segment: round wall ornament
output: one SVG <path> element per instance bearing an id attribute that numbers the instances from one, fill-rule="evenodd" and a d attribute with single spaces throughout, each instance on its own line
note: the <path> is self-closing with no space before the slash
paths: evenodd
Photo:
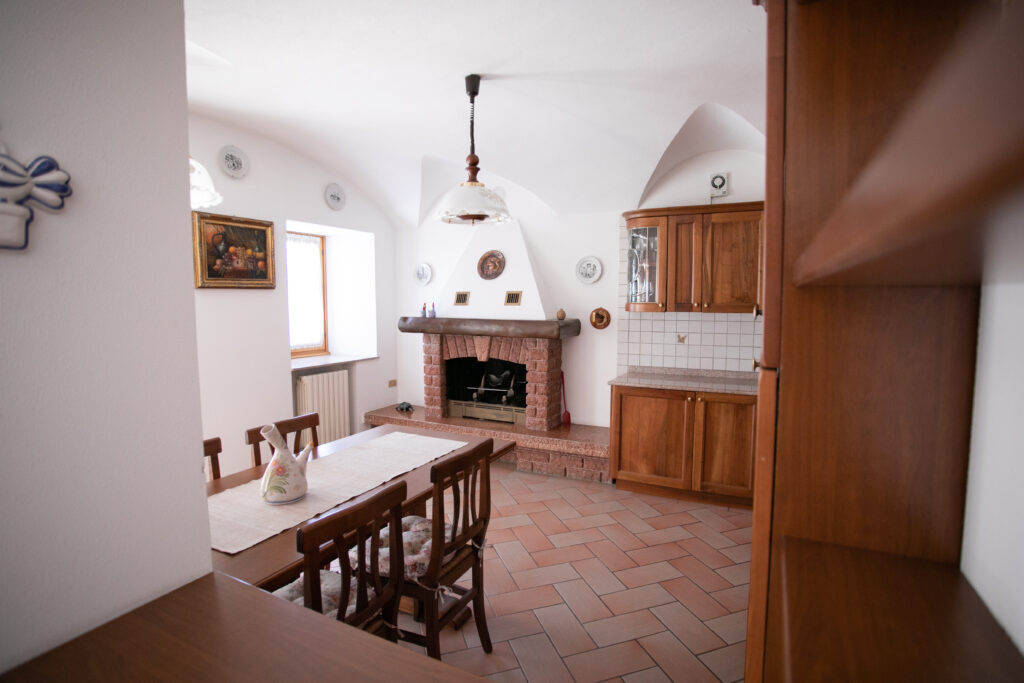
<path id="1" fill-rule="evenodd" d="M 226 145 L 219 150 L 218 155 L 218 161 L 221 168 L 229 177 L 240 179 L 246 176 L 250 169 L 250 162 L 246 153 L 234 145 Z"/>
<path id="2" fill-rule="evenodd" d="M 346 200 L 346 196 L 342 187 L 337 183 L 330 183 L 325 187 L 324 198 L 326 203 L 332 210 L 339 211 L 345 206 Z"/>
<path id="3" fill-rule="evenodd" d="M 505 258 L 501 251 L 492 250 L 483 254 L 478 262 L 478 273 L 481 278 L 487 280 L 493 280 L 501 275 L 505 266 Z"/>
<path id="4" fill-rule="evenodd" d="M 611 318 L 610 313 L 602 307 L 593 310 L 590 315 L 590 323 L 597 329 L 604 329 L 609 325 Z"/>
<path id="5" fill-rule="evenodd" d="M 420 285 L 425 285 L 429 283 L 432 278 L 432 269 L 430 265 L 424 262 L 418 266 L 415 272 L 415 278 Z"/>
<path id="6" fill-rule="evenodd" d="M 602 274 L 602 263 L 594 256 L 587 256 L 582 258 L 576 263 L 575 270 L 576 277 L 582 282 L 586 284 L 591 284 L 599 280 Z"/>

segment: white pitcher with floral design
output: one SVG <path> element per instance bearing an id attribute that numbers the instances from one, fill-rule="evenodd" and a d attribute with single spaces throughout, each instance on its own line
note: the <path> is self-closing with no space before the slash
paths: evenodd
<path id="1" fill-rule="evenodd" d="M 305 475 L 308 457 L 313 443 L 308 444 L 297 458 L 293 455 L 284 438 L 275 425 L 266 425 L 259 432 L 273 448 L 273 455 L 262 478 L 260 488 L 262 496 L 267 503 L 282 504 L 294 502 L 304 497 L 307 491 L 307 480 Z"/>

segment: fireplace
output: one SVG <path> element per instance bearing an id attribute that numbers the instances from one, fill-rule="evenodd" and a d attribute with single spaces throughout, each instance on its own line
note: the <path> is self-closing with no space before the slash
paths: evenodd
<path id="1" fill-rule="evenodd" d="M 455 412 L 469 408 L 475 418 L 514 421 L 515 407 L 522 411 L 522 423 L 529 430 L 551 430 L 561 425 L 561 376 L 562 338 L 579 335 L 580 320 L 539 321 L 438 318 L 400 318 L 399 328 L 402 332 L 423 332 L 425 400 L 427 419 L 454 416 L 451 401 L 459 402 Z M 490 386 L 489 374 L 494 374 L 494 385 Z M 506 381 L 512 383 L 501 388 Z"/>

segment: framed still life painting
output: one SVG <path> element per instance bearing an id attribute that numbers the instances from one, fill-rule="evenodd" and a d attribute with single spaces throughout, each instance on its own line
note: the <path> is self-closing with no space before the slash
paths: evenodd
<path id="1" fill-rule="evenodd" d="M 275 288 L 273 235 L 274 227 L 273 222 L 197 212 L 193 212 L 193 233 L 196 288 Z"/>

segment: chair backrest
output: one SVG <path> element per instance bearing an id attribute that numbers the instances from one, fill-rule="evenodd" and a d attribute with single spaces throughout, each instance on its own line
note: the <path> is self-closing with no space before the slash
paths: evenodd
<path id="1" fill-rule="evenodd" d="M 204 458 L 209 456 L 211 467 L 211 478 L 215 480 L 220 478 L 219 455 L 222 451 L 222 443 L 220 437 L 208 439 L 203 441 Z"/>
<path id="2" fill-rule="evenodd" d="M 406 497 L 406 482 L 400 481 L 387 486 L 375 495 L 361 502 L 345 504 L 336 510 L 303 525 L 297 531 L 297 550 L 303 554 L 304 576 L 304 605 L 319 612 L 323 610 L 319 568 L 337 559 L 342 573 L 338 619 L 354 626 L 370 630 L 393 629 L 396 622 L 404 571 L 401 515 L 402 505 Z M 380 534 L 386 526 L 389 531 L 389 559 L 385 574 L 380 573 Z M 355 590 L 355 610 L 346 617 L 346 610 Z M 349 550 L 357 548 L 355 565 L 351 564 Z"/>
<path id="3" fill-rule="evenodd" d="M 319 446 L 318 427 L 320 422 L 318 413 L 314 412 L 278 421 L 274 423 L 286 441 L 290 434 L 294 434 L 292 447 L 293 453 L 299 452 L 305 445 L 301 438 L 304 430 L 308 428 L 311 432 L 311 439 L 314 449 Z M 261 443 L 266 441 L 260 433 L 263 425 L 245 430 L 245 444 L 252 446 L 252 456 L 253 468 L 262 464 Z"/>
<path id="4" fill-rule="evenodd" d="M 445 457 L 431 467 L 430 478 L 433 485 L 432 538 L 431 556 L 426 573 L 427 577 L 437 577 L 444 558 L 471 544 L 482 551 L 490 514 L 490 492 L 489 459 L 493 449 L 493 439 L 488 439 L 464 454 Z M 451 531 L 445 534 L 445 518 L 446 506 L 450 511 Z M 444 543 L 436 542 L 443 537 Z"/>

